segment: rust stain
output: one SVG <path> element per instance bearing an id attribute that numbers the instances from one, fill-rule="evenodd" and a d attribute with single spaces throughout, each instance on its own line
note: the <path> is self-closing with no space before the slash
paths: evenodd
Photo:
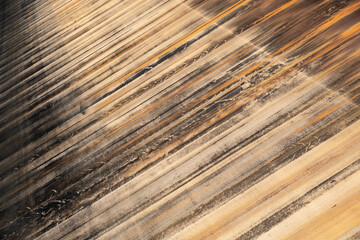
<path id="1" fill-rule="evenodd" d="M 360 24 L 358 20 L 360 1 L 234 0 L 108 1 L 69 0 L 64 2 L 39 0 L 25 2 L 5 0 L 1 10 L 1 20 L 0 140 L 0 239 L 287 239 L 352 239 L 359 235 L 359 203 L 358 180 L 360 165 L 360 113 L 359 100 Z"/>

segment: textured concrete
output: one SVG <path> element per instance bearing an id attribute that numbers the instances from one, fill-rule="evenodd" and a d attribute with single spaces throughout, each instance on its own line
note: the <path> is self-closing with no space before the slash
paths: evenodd
<path id="1" fill-rule="evenodd" d="M 1 2 L 0 117 L 0 239 L 275 239 L 360 239 L 360 1 L 318 0 L 163 0 L 6 0 Z"/>

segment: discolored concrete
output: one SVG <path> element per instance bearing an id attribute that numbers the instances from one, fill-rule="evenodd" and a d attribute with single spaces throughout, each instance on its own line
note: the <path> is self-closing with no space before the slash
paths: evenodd
<path id="1" fill-rule="evenodd" d="M 0 239 L 284 239 L 358 239 L 360 228 L 360 34 L 360 1 L 309 0 L 172 0 L 166 1 L 144 0 L 70 0 L 56 1 L 34 0 L 6 0 L 1 2 L 0 116 Z"/>

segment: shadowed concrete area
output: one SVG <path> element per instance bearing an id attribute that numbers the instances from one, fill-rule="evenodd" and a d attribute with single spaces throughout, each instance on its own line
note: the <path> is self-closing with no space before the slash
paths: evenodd
<path id="1" fill-rule="evenodd" d="M 360 1 L 352 0 L 161 0 L 2 0 L 1 4 L 0 111 L 0 239 L 162 239 L 359 239 L 360 232 Z"/>

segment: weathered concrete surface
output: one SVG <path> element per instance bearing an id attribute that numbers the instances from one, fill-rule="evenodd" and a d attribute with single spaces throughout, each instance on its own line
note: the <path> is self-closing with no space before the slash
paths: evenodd
<path id="1" fill-rule="evenodd" d="M 168 1 L 142 0 L 112 1 L 108 0 L 8 1 L 1 4 L 0 154 L 0 234 L 2 239 L 250 239 L 356 239 L 360 234 L 360 33 L 360 1 L 310 0 L 172 0 Z"/>

